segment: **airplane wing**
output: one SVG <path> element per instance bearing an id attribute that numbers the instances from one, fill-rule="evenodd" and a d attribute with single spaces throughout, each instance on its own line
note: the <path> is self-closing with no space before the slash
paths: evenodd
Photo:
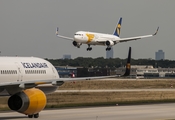
<path id="1" fill-rule="evenodd" d="M 151 37 L 156 35 L 159 29 L 159 27 L 158 27 L 155 33 L 150 35 L 139 36 L 135 37 L 123 38 L 121 38 L 115 41 L 123 42 L 132 41 L 132 40 L 136 40 L 144 38 Z"/>
<path id="2" fill-rule="evenodd" d="M 130 68 L 131 52 L 131 46 L 129 49 L 128 56 L 127 60 L 125 73 L 123 75 L 119 75 L 105 76 L 91 77 L 87 77 L 71 78 L 62 78 L 54 79 L 42 80 L 38 80 L 24 81 L 8 82 L 4 83 L 0 83 L 0 88 L 5 88 L 9 86 L 9 87 L 12 86 L 16 86 L 16 87 L 24 89 L 36 87 L 38 85 L 46 84 L 50 84 L 58 86 L 62 85 L 64 82 L 69 81 L 75 81 L 90 80 L 98 79 L 111 78 L 116 78 L 125 77 L 130 75 L 130 70 L 131 66 Z"/>
<path id="3" fill-rule="evenodd" d="M 144 38 L 151 37 L 156 35 L 159 29 L 159 27 L 158 27 L 155 33 L 150 35 L 139 36 L 135 37 L 123 38 L 118 38 L 114 40 L 115 39 L 111 39 L 112 42 L 113 40 L 114 44 L 121 42 L 125 42 L 129 41 L 136 40 Z M 111 40 L 107 38 L 104 38 L 99 41 L 95 41 L 103 45 L 105 45 L 107 40 Z"/>
<path id="4" fill-rule="evenodd" d="M 57 26 L 56 32 L 56 36 L 64 39 L 71 40 L 73 41 L 74 39 L 69 37 L 63 36 L 58 34 L 59 28 Z"/>
<path id="5" fill-rule="evenodd" d="M 18 86 L 20 88 L 29 88 L 36 87 L 38 85 L 46 84 L 50 84 L 58 86 L 62 85 L 64 82 L 68 81 L 72 82 L 70 81 L 75 81 L 90 80 L 100 79 L 111 78 L 120 77 L 120 75 L 115 75 L 111 76 L 107 76 L 91 77 L 87 77 L 71 78 L 60 78 L 56 79 L 40 80 L 25 81 L 21 82 L 23 81 L 16 82 L 12 82 L 0 83 L 0 88 L 3 88 L 9 86 Z"/>

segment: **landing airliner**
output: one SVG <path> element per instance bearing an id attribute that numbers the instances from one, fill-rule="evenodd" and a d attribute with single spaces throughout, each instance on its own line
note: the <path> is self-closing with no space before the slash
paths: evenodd
<path id="1" fill-rule="evenodd" d="M 38 118 L 39 116 L 39 112 L 45 108 L 47 102 L 46 95 L 46 94 L 54 92 L 60 86 L 66 81 L 78 81 L 83 80 L 98 79 L 114 77 L 120 77 L 127 76 L 131 73 L 130 72 L 131 48 L 129 48 L 128 59 L 126 66 L 126 70 L 124 75 L 120 76 L 117 75 L 111 76 L 87 77 L 75 78 L 59 78 L 59 75 L 57 71 L 53 65 L 49 62 L 43 59 L 34 57 L 0 57 L 0 95 L 10 95 L 10 97 L 8 100 L 8 105 L 10 109 L 26 115 L 30 118 Z"/>
<path id="2" fill-rule="evenodd" d="M 83 31 L 79 31 L 75 33 L 73 38 L 64 36 L 58 34 L 59 29 L 57 26 L 56 32 L 56 36 L 60 37 L 61 38 L 73 41 L 72 43 L 75 47 L 80 48 L 81 45 L 83 44 L 87 44 L 88 46 L 87 51 L 91 51 L 92 49 L 91 45 L 100 45 L 107 46 L 106 51 L 108 51 L 112 49 L 110 48 L 118 43 L 125 42 L 129 41 L 136 40 L 149 37 L 155 36 L 157 34 L 159 27 L 157 29 L 155 33 L 150 35 L 138 36 L 134 37 L 122 38 L 119 37 L 121 28 L 122 20 L 122 18 L 120 18 L 117 26 L 113 34 L 107 34 L 92 32 Z"/>

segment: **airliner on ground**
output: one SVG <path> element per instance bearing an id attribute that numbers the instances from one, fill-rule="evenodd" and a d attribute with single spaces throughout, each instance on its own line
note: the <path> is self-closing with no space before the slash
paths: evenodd
<path id="1" fill-rule="evenodd" d="M 34 57 L 0 57 L 0 95 L 10 95 L 10 97 L 8 100 L 8 105 L 10 109 L 26 115 L 30 118 L 38 118 L 39 116 L 39 112 L 45 108 L 47 102 L 46 95 L 46 94 L 54 92 L 60 86 L 66 81 L 78 81 L 83 80 L 98 79 L 116 77 L 129 76 L 130 72 L 131 48 L 130 46 L 128 56 L 128 61 L 127 61 L 125 74 L 121 76 L 116 75 L 112 76 L 87 77 L 75 78 L 59 78 L 59 75 L 57 71 L 53 65 L 49 62 L 43 59 Z"/>
<path id="2" fill-rule="evenodd" d="M 111 50 L 111 47 L 117 44 L 118 43 L 125 42 L 129 41 L 136 40 L 144 38 L 151 37 L 157 34 L 159 27 L 158 27 L 156 32 L 154 34 L 141 36 L 131 37 L 125 38 L 121 38 L 119 37 L 121 28 L 122 18 L 120 18 L 117 26 L 113 34 L 107 34 L 99 33 L 84 31 L 79 31 L 75 33 L 73 38 L 60 35 L 58 33 L 59 28 L 57 26 L 56 32 L 56 36 L 61 37 L 59 38 L 67 39 L 73 41 L 73 45 L 78 48 L 83 44 L 87 44 L 88 46 L 87 51 L 91 51 L 92 49 L 91 45 L 100 45 L 107 46 L 106 51 Z"/>

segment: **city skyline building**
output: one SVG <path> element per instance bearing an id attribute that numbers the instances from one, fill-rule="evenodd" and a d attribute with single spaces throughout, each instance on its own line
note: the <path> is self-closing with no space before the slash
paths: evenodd
<path id="1" fill-rule="evenodd" d="M 164 60 L 165 58 L 165 52 L 164 54 L 163 50 L 158 50 L 158 52 L 155 52 L 155 60 Z"/>
<path id="2" fill-rule="evenodd" d="M 71 59 L 71 55 L 63 55 L 63 59 Z"/>
<path id="3" fill-rule="evenodd" d="M 113 58 L 113 48 L 112 46 L 110 51 L 106 51 L 106 59 Z"/>

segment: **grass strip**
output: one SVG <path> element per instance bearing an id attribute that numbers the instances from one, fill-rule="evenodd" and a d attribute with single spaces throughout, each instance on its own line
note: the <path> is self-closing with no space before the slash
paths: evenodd
<path id="1" fill-rule="evenodd" d="M 137 104 L 158 103 L 160 103 L 175 102 L 175 91 L 142 91 L 132 92 L 128 91 L 126 92 L 85 92 L 65 93 L 54 93 L 47 95 L 47 103 L 46 108 L 55 108 L 70 107 L 91 106 L 99 106 L 114 105 L 119 104 L 117 105 Z M 163 89 L 168 88 L 174 88 L 175 86 L 175 80 L 168 79 L 166 80 L 160 79 L 162 80 L 141 80 L 143 79 L 137 80 L 113 80 L 109 79 L 111 80 L 99 80 L 89 81 L 67 82 L 58 88 L 64 90 L 70 90 L 96 89 L 139 89 L 146 88 L 144 89 L 161 88 Z M 7 103 L 9 97 L 0 97 L 0 111 L 9 110 Z"/>

